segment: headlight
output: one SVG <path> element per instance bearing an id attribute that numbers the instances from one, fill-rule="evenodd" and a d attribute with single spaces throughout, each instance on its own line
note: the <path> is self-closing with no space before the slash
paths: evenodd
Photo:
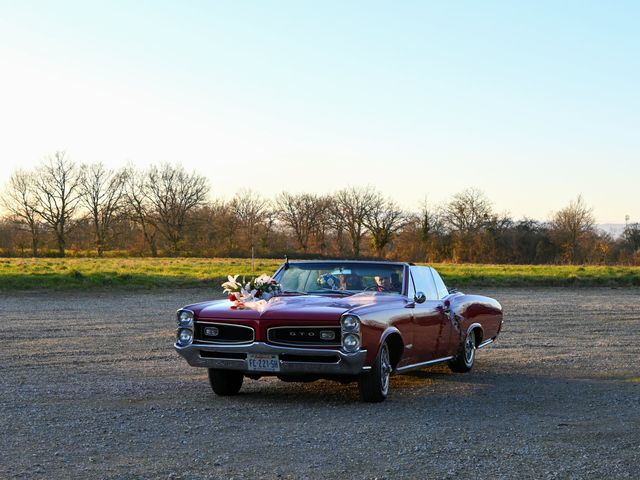
<path id="1" fill-rule="evenodd" d="M 178 327 L 177 334 L 177 344 L 181 346 L 185 346 L 189 345 L 193 342 L 194 330 L 194 313 L 189 310 L 179 310 L 177 313 L 177 323 Z"/>
<path id="2" fill-rule="evenodd" d="M 193 332 L 189 329 L 179 329 L 177 335 L 177 341 L 179 345 L 184 346 L 188 345 L 192 342 L 193 338 Z"/>
<path id="3" fill-rule="evenodd" d="M 177 323 L 179 327 L 193 327 L 194 314 L 191 310 L 179 310 L 177 313 Z"/>
<path id="4" fill-rule="evenodd" d="M 360 347 L 360 339 L 358 335 L 349 333 L 343 336 L 342 342 L 344 350 L 348 352 L 353 352 L 357 351 Z"/>
<path id="5" fill-rule="evenodd" d="M 354 315 L 346 315 L 341 318 L 341 327 L 344 332 L 358 332 L 360 328 L 360 321 L 358 317 Z"/>
<path id="6" fill-rule="evenodd" d="M 343 350 L 347 352 L 354 352 L 360 349 L 361 343 L 359 334 L 360 330 L 360 321 L 359 316 L 348 314 L 341 317 L 342 342 Z"/>

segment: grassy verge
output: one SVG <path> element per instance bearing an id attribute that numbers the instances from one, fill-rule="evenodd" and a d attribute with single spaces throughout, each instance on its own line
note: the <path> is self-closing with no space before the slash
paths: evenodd
<path id="1" fill-rule="evenodd" d="M 59 288 L 70 289 L 92 287 L 138 287 L 142 288 L 171 287 L 219 286 L 230 273 L 251 276 L 251 261 L 246 259 L 163 258 L 66 258 L 62 259 L 50 258 L 26 259 L 0 258 L 0 290 L 42 288 Z M 260 259 L 255 261 L 255 274 L 275 271 L 282 261 Z"/>
<path id="2" fill-rule="evenodd" d="M 73 289 L 99 287 L 156 288 L 210 286 L 217 290 L 228 274 L 252 276 L 251 261 L 246 259 L 162 258 L 72 258 L 58 259 L 48 258 L 30 259 L 0 258 L 0 290 L 43 289 Z M 640 286 L 640 267 L 576 266 L 521 265 L 436 264 L 435 266 L 442 275 L 448 285 L 457 287 L 476 286 Z M 255 261 L 255 274 L 272 273 L 281 264 L 281 260 L 259 259 Z"/>
<path id="3" fill-rule="evenodd" d="M 461 286 L 603 286 L 640 286 L 640 267 L 612 266 L 580 266 L 558 265 L 492 265 L 470 264 L 437 264 L 433 265 L 441 274 L 448 285 Z"/>

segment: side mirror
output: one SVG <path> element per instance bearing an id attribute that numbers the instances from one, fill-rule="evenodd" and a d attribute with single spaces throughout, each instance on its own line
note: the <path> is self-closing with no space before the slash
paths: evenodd
<path id="1" fill-rule="evenodd" d="M 415 294 L 414 301 L 419 304 L 426 302 L 426 297 L 424 293 L 422 292 L 418 292 Z"/>
<path id="2" fill-rule="evenodd" d="M 458 289 L 454 287 L 448 289 L 448 293 L 451 294 L 458 293 Z"/>

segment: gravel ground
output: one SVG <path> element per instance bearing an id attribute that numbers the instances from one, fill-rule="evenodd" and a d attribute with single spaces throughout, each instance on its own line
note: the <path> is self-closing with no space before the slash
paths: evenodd
<path id="1" fill-rule="evenodd" d="M 211 296 L 207 290 L 182 290 L 169 293 L 112 291 L 65 293 L 1 293 L 0 331 L 5 340 L 0 351 L 0 478 L 581 478 L 640 478 L 640 289 L 517 289 L 478 291 L 498 298 L 506 309 L 505 325 L 497 343 L 480 351 L 473 372 L 455 375 L 441 366 L 393 378 L 391 396 L 382 404 L 360 404 L 356 386 L 323 381 L 308 384 L 286 383 L 273 379 L 247 380 L 239 397 L 215 397 L 207 383 L 205 370 L 188 367 L 172 349 L 174 309 Z"/>

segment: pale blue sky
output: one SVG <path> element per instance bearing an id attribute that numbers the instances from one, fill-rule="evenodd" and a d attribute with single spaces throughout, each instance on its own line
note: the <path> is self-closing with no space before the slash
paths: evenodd
<path id="1" fill-rule="evenodd" d="M 328 192 L 347 185 L 372 185 L 396 199 L 406 208 L 416 208 L 425 195 L 436 204 L 469 185 L 483 189 L 499 211 L 543 219 L 581 193 L 594 210 L 599 222 L 623 223 L 626 214 L 640 222 L 640 202 L 637 190 L 640 168 L 640 2 L 301 2 L 188 2 L 0 1 L 0 182 L 4 184 L 12 168 L 33 166 L 48 153 L 64 148 L 77 162 L 101 161 L 116 166 L 129 161 L 142 166 L 161 161 L 179 162 L 210 177 L 214 196 L 230 197 L 237 189 L 250 187 L 269 195 L 283 190 Z"/>

